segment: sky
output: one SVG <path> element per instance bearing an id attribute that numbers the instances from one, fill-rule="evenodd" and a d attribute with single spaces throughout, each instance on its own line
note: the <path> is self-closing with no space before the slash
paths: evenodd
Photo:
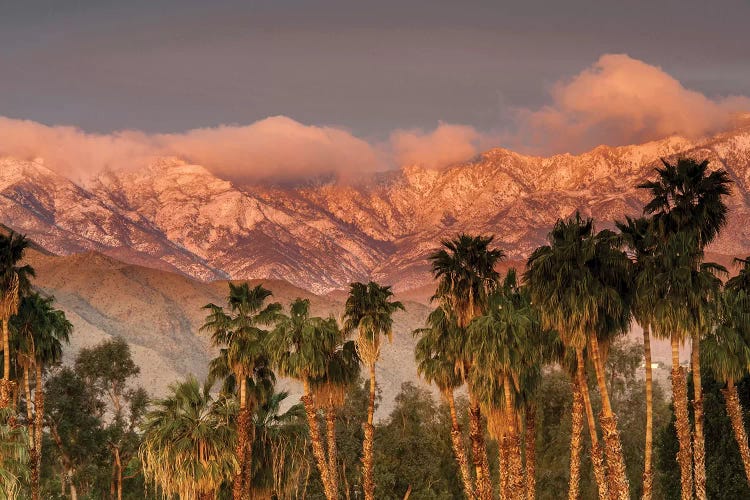
<path id="1" fill-rule="evenodd" d="M 66 159 L 67 163 L 118 161 L 99 151 L 114 143 L 128 151 L 172 151 L 221 165 L 230 177 L 236 169 L 298 173 L 352 160 L 365 170 L 412 162 L 441 167 L 490 146 L 505 146 L 531 153 L 579 152 L 600 142 L 616 144 L 652 139 L 672 133 L 695 135 L 727 127 L 729 113 L 750 110 L 746 96 L 750 95 L 750 3 L 745 0 L 586 1 L 582 0 L 505 2 L 496 0 L 262 1 L 207 1 L 0 0 L 0 131 L 7 134 L 0 152 L 15 153 L 41 147 L 32 140 L 45 135 L 97 144 L 95 153 Z M 242 139 L 252 145 L 251 149 L 212 153 L 209 140 L 219 145 Z M 298 148 L 290 154 L 278 151 L 280 139 L 291 135 Z M 254 164 L 237 166 L 238 158 L 249 154 Z"/>

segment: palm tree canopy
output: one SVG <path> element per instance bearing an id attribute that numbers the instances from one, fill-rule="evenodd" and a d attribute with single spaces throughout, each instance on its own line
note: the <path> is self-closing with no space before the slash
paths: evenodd
<path id="1" fill-rule="evenodd" d="M 15 340 L 21 352 L 34 357 L 45 365 L 59 362 L 62 357 L 62 343 L 68 343 L 73 327 L 62 311 L 53 308 L 54 297 L 44 297 L 37 293 L 21 297 L 17 314 L 11 320 L 10 326 L 15 335 Z"/>
<path id="2" fill-rule="evenodd" d="M 721 295 L 719 307 L 719 318 L 715 330 L 702 342 L 703 358 L 711 368 L 717 380 L 725 382 L 729 380 L 737 381 L 743 378 L 750 370 L 750 293 L 743 290 L 726 289 Z"/>
<path id="3" fill-rule="evenodd" d="M 734 259 L 734 263 L 740 267 L 738 275 L 731 278 L 725 284 L 726 288 L 737 291 L 741 290 L 750 293 L 750 256 L 743 259 L 737 258 Z"/>
<path id="4" fill-rule="evenodd" d="M 0 300 L 11 287 L 11 283 L 16 280 L 18 281 L 18 291 L 20 295 L 24 295 L 30 291 L 31 287 L 29 278 L 36 276 L 33 268 L 29 265 L 18 265 L 23 259 L 26 250 L 29 246 L 29 241 L 23 236 L 11 230 L 8 235 L 0 234 Z"/>
<path id="5" fill-rule="evenodd" d="M 404 310 L 403 304 L 398 301 L 392 301 L 393 293 L 390 286 L 382 286 L 372 281 L 366 284 L 357 282 L 351 284 L 349 293 L 345 305 L 343 330 L 348 334 L 354 331 L 358 331 L 357 347 L 363 361 L 373 365 L 379 356 L 380 342 L 380 335 L 385 334 L 390 341 L 392 335 L 393 319 L 393 313 L 398 310 Z"/>
<path id="6" fill-rule="evenodd" d="M 413 332 L 414 336 L 419 337 L 415 349 L 415 357 L 419 375 L 429 383 L 435 384 L 441 392 L 454 389 L 462 385 L 464 379 L 460 374 L 462 364 L 459 362 L 461 349 L 456 344 L 457 339 L 461 338 L 458 326 L 453 315 L 447 313 L 443 307 L 438 307 L 428 315 L 425 328 L 418 329 Z"/>
<path id="7" fill-rule="evenodd" d="M 212 397 L 210 384 L 201 385 L 195 378 L 191 377 L 184 381 L 172 385 L 168 396 L 156 402 L 146 416 L 142 427 L 144 434 L 140 455 L 146 480 L 159 485 L 167 496 L 177 495 L 182 498 L 196 498 L 201 494 L 216 493 L 223 482 L 232 478 L 238 466 L 233 454 L 235 437 L 233 427 L 230 423 L 237 413 L 237 409 L 232 400 L 222 397 L 216 400 Z"/>
<path id="8" fill-rule="evenodd" d="M 315 400 L 321 404 L 332 404 L 339 407 L 343 404 L 347 390 L 354 384 L 358 382 L 360 377 L 361 361 L 354 341 L 344 341 L 344 335 L 341 331 L 341 336 L 335 350 L 329 353 L 325 375 L 310 380 L 311 387 L 315 395 Z"/>
<path id="9" fill-rule="evenodd" d="M 730 193 L 729 185 L 731 181 L 727 172 L 723 168 L 709 173 L 709 160 L 700 161 L 690 158 L 679 158 L 675 164 L 662 159 L 663 167 L 655 169 L 657 174 L 656 180 L 646 182 L 637 186 L 651 191 L 652 199 L 644 208 L 644 213 L 653 215 L 661 233 L 671 233 L 685 230 L 692 231 L 697 235 L 699 247 L 703 248 L 714 240 L 718 233 L 727 224 L 727 207 L 721 198 Z"/>
<path id="10" fill-rule="evenodd" d="M 442 241 L 442 248 L 430 255 L 433 276 L 438 280 L 438 285 L 433 299 L 456 314 L 459 326 L 465 327 L 471 319 L 483 312 L 489 295 L 497 286 L 500 274 L 495 269 L 498 263 L 506 257 L 502 250 L 491 247 L 494 237 L 474 236 L 460 234 L 455 239 Z"/>
<path id="11" fill-rule="evenodd" d="M 592 218 L 583 219 L 577 212 L 573 218 L 558 221 L 549 236 L 549 244 L 536 249 L 529 258 L 524 279 L 530 290 L 533 303 L 542 313 L 542 321 L 545 328 L 558 331 L 566 345 L 583 349 L 590 334 L 595 334 L 603 340 L 610 336 L 625 332 L 629 326 L 632 287 L 631 278 L 631 262 L 628 257 L 620 248 L 620 238 L 608 229 L 595 233 Z"/>

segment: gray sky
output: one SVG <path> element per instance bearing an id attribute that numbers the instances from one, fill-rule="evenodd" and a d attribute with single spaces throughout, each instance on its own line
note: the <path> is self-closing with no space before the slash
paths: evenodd
<path id="1" fill-rule="evenodd" d="M 624 53 L 662 68 L 682 83 L 713 98 L 728 94 L 750 94 L 750 1 L 593 1 L 573 0 L 540 2 L 409 0 L 350 1 L 140 1 L 22 1 L 0 0 L 0 115 L 52 124 L 72 124 L 95 133 L 130 128 L 151 132 L 171 132 L 230 123 L 247 124 L 271 115 L 286 115 L 304 123 L 340 125 L 363 137 L 385 137 L 392 128 L 433 127 L 440 121 L 468 124 L 483 130 L 500 128 L 514 107 L 536 108 L 549 100 L 549 90 L 556 81 L 574 76 L 606 53 Z"/>

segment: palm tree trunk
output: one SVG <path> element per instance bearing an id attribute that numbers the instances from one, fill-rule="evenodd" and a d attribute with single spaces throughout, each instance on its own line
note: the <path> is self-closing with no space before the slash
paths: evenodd
<path id="1" fill-rule="evenodd" d="M 0 381 L 0 408 L 6 408 L 10 406 L 13 392 L 13 382 L 10 378 L 10 352 L 9 329 L 9 318 L 6 317 L 1 320 L 2 326 L 3 358 L 3 377 Z"/>
<path id="2" fill-rule="evenodd" d="M 30 382 L 30 370 L 27 362 L 23 368 L 23 382 L 25 393 L 26 403 L 27 425 L 29 444 L 29 466 L 31 483 L 32 497 L 33 500 L 38 500 L 39 496 L 38 485 L 39 487 L 39 471 L 37 467 L 37 460 L 36 456 L 38 452 L 36 444 L 34 429 L 34 420 L 33 415 Z"/>
<path id="3" fill-rule="evenodd" d="M 338 492 L 338 458 L 336 438 L 336 430 L 335 426 L 336 422 L 336 411 L 334 405 L 330 400 L 328 406 L 326 413 L 327 440 L 328 446 L 328 463 L 330 480 Z"/>
<path id="4" fill-rule="evenodd" d="M 338 495 L 331 481 L 329 474 L 328 466 L 322 442 L 316 413 L 313 401 L 313 397 L 310 388 L 309 383 L 306 379 L 304 382 L 304 394 L 301 399 L 302 399 L 308 423 L 311 442 L 313 453 L 321 478 L 327 500 L 338 500 Z"/>
<path id="5" fill-rule="evenodd" d="M 729 416 L 736 440 L 739 448 L 748 484 L 750 484 L 750 448 L 748 445 L 748 439 L 743 418 L 743 411 L 734 382 L 731 378 L 727 382 L 727 388 L 722 390 L 728 415 Z"/>
<path id="6" fill-rule="evenodd" d="M 651 500 L 653 483 L 652 464 L 653 430 L 653 399 L 652 376 L 650 333 L 649 328 L 643 327 L 643 334 L 644 355 L 645 375 L 646 415 L 644 458 L 643 487 L 642 500 Z"/>
<path id="7" fill-rule="evenodd" d="M 510 386 L 511 381 L 511 377 L 505 377 L 505 383 L 503 384 L 505 404 L 506 418 L 508 423 L 507 448 L 506 447 L 509 476 L 509 490 L 510 498 L 519 499 L 523 498 L 525 494 L 523 476 L 523 469 L 520 442 L 520 436 L 517 421 L 517 416 Z"/>
<path id="8" fill-rule="evenodd" d="M 491 486 L 488 472 L 487 461 L 486 447 L 482 425 L 481 409 L 479 403 L 470 392 L 469 424 L 470 426 L 469 432 L 472 450 L 472 461 L 475 469 L 477 490 L 476 495 L 479 500 L 491 500 L 492 494 Z"/>
<path id="9" fill-rule="evenodd" d="M 578 382 L 584 404 L 591 442 L 591 457 L 594 474 L 598 489 L 598 495 L 600 500 L 610 500 L 609 492 L 605 470 L 604 458 L 603 451 L 599 443 L 595 420 L 589 394 L 588 386 L 585 374 L 585 366 L 582 349 L 576 348 L 577 368 L 577 374 Z"/>
<path id="10" fill-rule="evenodd" d="M 578 500 L 580 496 L 580 475 L 583 427 L 584 415 L 584 406 L 583 395 L 576 376 L 573 382 L 573 397 L 571 421 L 571 428 L 570 473 L 568 496 L 568 500 Z"/>
<path id="11" fill-rule="evenodd" d="M 679 444 L 679 450 L 677 454 L 677 460 L 680 468 L 681 478 L 681 500 L 691 500 L 693 487 L 691 429 L 688 412 L 686 375 L 679 362 L 679 338 L 676 334 L 671 337 L 672 359 L 672 381 L 673 403 L 676 420 L 676 428 Z"/>
<path id="12" fill-rule="evenodd" d="M 508 448 L 507 436 L 504 434 L 498 438 L 498 475 L 500 500 L 511 500 L 509 488 L 510 482 Z"/>
<path id="13" fill-rule="evenodd" d="M 700 338 L 697 332 L 692 334 L 692 344 L 691 355 L 694 389 L 693 410 L 694 408 L 694 424 L 695 428 L 693 448 L 695 488 L 695 492 L 697 500 L 706 500 L 706 480 L 705 457 L 705 441 L 703 429 L 704 418 L 703 413 L 702 383 L 701 379 L 700 358 Z"/>
<path id="14" fill-rule="evenodd" d="M 599 418 L 602 430 L 608 471 L 610 495 L 613 500 L 630 500 L 628 477 L 627 477 L 621 441 L 617 427 L 616 416 L 612 409 L 607 387 L 604 367 L 599 351 L 598 341 L 594 333 L 588 337 L 591 350 L 591 356 L 595 371 L 598 386 L 602 402 L 602 408 Z"/>
<path id="15" fill-rule="evenodd" d="M 536 404 L 527 402 L 525 416 L 526 416 L 525 425 L 524 443 L 525 451 L 525 473 L 526 495 L 526 500 L 535 500 L 536 496 L 536 480 L 535 476 L 536 464 Z"/>
<path id="16" fill-rule="evenodd" d="M 40 475 L 41 470 L 42 454 L 44 411 L 43 370 L 41 360 L 37 360 L 35 363 L 36 379 L 34 408 L 35 406 L 35 420 L 34 424 L 35 444 L 35 455 L 36 463 L 35 468 L 38 473 L 35 481 L 32 475 L 32 496 L 33 500 L 39 500 L 40 488 Z"/>
<path id="17" fill-rule="evenodd" d="M 235 452 L 238 463 L 238 470 L 234 477 L 232 491 L 234 500 L 243 500 L 245 488 L 244 487 L 246 481 L 248 481 L 247 474 L 247 454 L 248 430 L 252 422 L 252 416 L 247 406 L 246 379 L 244 374 L 236 374 L 235 377 L 240 382 L 239 392 L 240 408 L 237 421 L 237 442 Z"/>
<path id="18" fill-rule="evenodd" d="M 445 390 L 445 396 L 447 400 L 450 412 L 451 420 L 451 440 L 455 458 L 458 466 L 467 500 L 474 500 L 475 496 L 473 490 L 472 479 L 470 473 L 468 462 L 463 446 L 461 429 L 458 420 L 455 404 L 454 394 L 452 389 Z"/>
<path id="19" fill-rule="evenodd" d="M 375 363 L 370 363 L 369 369 L 370 375 L 367 421 L 364 430 L 363 453 L 363 487 L 365 500 L 374 500 L 374 492 L 375 488 L 373 474 L 373 457 L 374 435 L 374 412 L 376 389 L 376 382 Z"/>

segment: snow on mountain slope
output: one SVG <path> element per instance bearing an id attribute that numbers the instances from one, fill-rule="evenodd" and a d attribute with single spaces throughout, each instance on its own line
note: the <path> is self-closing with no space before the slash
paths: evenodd
<path id="1" fill-rule="evenodd" d="M 379 279 L 401 290 L 423 286 L 430 281 L 425 258 L 443 238 L 462 231 L 494 234 L 511 259 L 522 260 L 540 243 L 556 220 L 580 211 L 595 218 L 601 228 L 612 224 L 615 219 L 640 213 L 647 194 L 635 186 L 651 176 L 660 158 L 685 154 L 710 159 L 712 165 L 726 167 L 735 183 L 730 201 L 730 225 L 711 250 L 724 255 L 750 255 L 750 131 L 746 127 L 695 143 L 675 137 L 640 145 L 617 147 L 601 146 L 581 155 L 562 154 L 547 158 L 527 156 L 502 149 L 489 150 L 472 161 L 442 170 L 431 170 L 416 165 L 377 175 L 355 184 L 329 183 L 302 187 L 238 186 L 215 176 L 209 169 L 166 157 L 144 168 L 102 173 L 81 187 L 45 168 L 42 162 L 0 158 L 0 222 L 25 233 L 51 251 L 65 255 L 92 249 L 131 263 L 180 272 L 201 280 L 259 278 L 283 279 L 318 293 L 346 287 L 351 280 Z"/>

